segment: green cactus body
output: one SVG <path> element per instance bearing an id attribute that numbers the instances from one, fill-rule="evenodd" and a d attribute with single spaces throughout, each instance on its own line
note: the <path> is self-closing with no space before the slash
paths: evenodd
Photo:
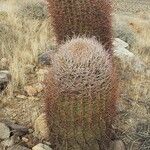
<path id="1" fill-rule="evenodd" d="M 109 142 L 111 135 L 111 124 L 114 118 L 115 113 L 116 88 L 114 85 L 115 79 L 112 62 L 110 58 L 108 53 L 104 51 L 102 45 L 96 40 L 92 38 L 86 38 L 76 38 L 66 42 L 64 45 L 60 46 L 59 50 L 52 59 L 52 67 L 49 72 L 45 80 L 45 104 L 48 124 L 50 131 L 50 141 L 56 150 L 94 150 L 107 149 L 107 145 L 106 142 Z"/>
<path id="2" fill-rule="evenodd" d="M 80 36 L 85 35 L 89 37 L 96 37 L 97 40 L 101 42 L 105 49 L 111 53 L 112 45 L 112 41 L 111 14 L 111 5 L 109 0 L 47 0 L 49 3 L 49 9 L 52 20 L 52 24 L 56 35 L 56 38 L 59 44 L 66 40 L 66 39 L 71 38 L 75 36 Z"/>

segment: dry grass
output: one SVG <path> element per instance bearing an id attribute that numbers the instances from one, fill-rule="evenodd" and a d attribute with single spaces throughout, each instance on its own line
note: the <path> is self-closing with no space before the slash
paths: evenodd
<path id="1" fill-rule="evenodd" d="M 145 63 L 145 68 L 141 71 L 136 72 L 132 69 L 133 64 L 128 65 L 126 64 L 120 65 L 120 74 L 122 86 L 121 91 L 121 96 L 120 103 L 122 111 L 120 112 L 118 123 L 119 123 L 118 127 L 122 132 L 121 137 L 126 144 L 128 150 L 149 150 L 150 146 L 149 142 L 150 138 L 150 130 L 149 132 L 150 125 L 150 121 L 149 117 L 150 113 L 150 104 L 149 100 L 150 96 L 150 66 L 149 68 L 150 62 L 150 35 L 148 34 L 150 31 L 150 25 L 149 27 L 150 22 L 149 15 L 145 13 L 143 14 L 138 14 L 130 16 L 125 15 L 121 15 L 117 16 L 117 21 L 121 21 L 117 24 L 121 30 L 118 33 L 118 37 L 123 38 L 130 41 L 133 40 L 130 44 L 129 48 L 135 55 L 139 57 L 141 61 Z"/>
<path id="2" fill-rule="evenodd" d="M 116 36 L 127 42 L 130 46 L 130 51 L 131 51 L 136 55 L 142 59 L 147 65 L 150 63 L 150 52 L 149 54 L 150 46 L 150 34 L 148 34 L 150 31 L 150 18 L 148 13 L 142 13 L 144 14 L 138 13 L 135 15 L 130 16 L 126 15 L 117 15 L 119 14 L 114 15 L 114 28 L 116 32 L 115 31 L 115 36 Z"/>
<path id="3" fill-rule="evenodd" d="M 135 54 L 139 56 L 143 61 L 149 65 L 150 65 L 150 37 L 150 17 L 149 19 L 145 19 L 141 18 L 142 19 L 136 18 L 134 19 L 131 20 L 133 21 L 129 21 L 129 25 L 131 29 L 135 32 L 136 39 L 136 43 L 134 43 L 131 49 L 131 50 L 136 53 Z"/>
<path id="4" fill-rule="evenodd" d="M 31 19 L 27 17 L 20 17 L 19 14 L 17 16 L 16 10 L 10 12 L 6 10 L 0 11 L 0 14 L 2 11 L 2 15 L 0 17 L 0 59 L 5 58 L 9 61 L 9 69 L 11 73 L 12 77 L 11 87 L 11 91 L 13 91 L 19 87 L 21 87 L 25 85 L 28 81 L 27 73 L 30 68 L 31 67 L 36 66 L 37 61 L 39 53 L 40 53 L 48 49 L 48 48 L 51 44 L 52 35 L 51 30 L 49 26 L 49 19 L 47 18 L 41 20 L 36 18 Z M 13 4 L 17 6 L 16 2 Z M 11 1 L 10 6 L 12 2 L 13 1 Z M 24 7 L 24 5 L 21 6 Z"/>
<path id="5" fill-rule="evenodd" d="M 122 66 L 121 74 L 122 72 L 121 79 L 122 87 L 121 91 L 122 95 L 119 103 L 123 108 L 121 111 L 118 119 L 119 119 L 117 123 L 119 124 L 118 127 L 122 132 L 121 136 L 120 136 L 122 140 L 126 143 L 128 150 L 133 150 L 137 148 L 134 148 L 138 145 L 137 149 L 145 150 L 149 149 L 145 147 L 149 147 L 150 145 L 148 144 L 150 131 L 149 132 L 150 122 L 150 117 L 149 119 L 150 111 L 150 100 L 149 102 L 150 93 L 149 88 L 150 90 L 150 74 L 146 73 L 147 70 L 148 72 L 148 68 L 146 68 L 145 72 L 133 72 L 133 70 L 127 66 L 126 65 L 124 70 Z M 139 125 L 141 129 L 140 130 L 139 132 Z"/>

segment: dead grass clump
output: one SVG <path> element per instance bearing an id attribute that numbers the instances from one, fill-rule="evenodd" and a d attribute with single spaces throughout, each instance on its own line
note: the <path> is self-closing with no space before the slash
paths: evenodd
<path id="1" fill-rule="evenodd" d="M 17 15 L 18 15 L 23 18 L 25 17 L 29 19 L 35 19 L 42 20 L 48 18 L 48 13 L 46 4 L 43 2 L 37 1 L 39 2 L 31 2 L 20 4 L 19 9 L 18 7 Z"/>
<path id="2" fill-rule="evenodd" d="M 148 64 L 150 64 L 150 34 L 147 33 L 150 33 L 150 19 L 144 20 L 146 19 L 142 19 L 136 18 L 129 21 L 129 27 L 134 31 L 136 38 L 136 43 L 133 44 L 131 50 L 135 53 L 141 58 L 142 58 L 142 60 Z"/>
<path id="3" fill-rule="evenodd" d="M 11 92 L 19 88 L 17 86 L 22 87 L 29 81 L 27 71 L 28 73 L 28 66 L 31 65 L 35 65 L 35 67 L 38 60 L 38 55 L 42 52 L 46 50 L 51 44 L 51 40 L 53 36 L 50 29 L 48 19 L 38 20 L 30 20 L 26 18 L 21 18 L 12 13 L 12 14 L 7 17 L 7 19 L 3 20 L 0 21 L 0 33 L 1 31 L 0 38 L 0 58 L 6 58 L 9 62 L 10 66 L 9 67 L 12 76 L 11 87 Z"/>
<path id="4" fill-rule="evenodd" d="M 16 42 L 18 39 L 18 34 L 17 36 L 18 31 L 16 31 L 16 29 L 14 25 L 7 21 L 3 21 L 3 23 L 1 20 L 0 25 L 0 45 L 1 49 L 0 54 L 0 58 L 5 57 L 9 55 L 13 56 L 12 55 L 12 52 L 13 54 L 12 50 L 15 46 L 17 44 Z"/>
<path id="5" fill-rule="evenodd" d="M 114 36 L 121 39 L 129 44 L 130 46 L 136 42 L 136 39 L 134 31 L 132 31 L 129 27 L 127 19 L 128 18 L 130 17 L 125 15 L 120 15 L 117 14 L 113 15 L 114 19 L 113 24 L 114 32 Z"/>

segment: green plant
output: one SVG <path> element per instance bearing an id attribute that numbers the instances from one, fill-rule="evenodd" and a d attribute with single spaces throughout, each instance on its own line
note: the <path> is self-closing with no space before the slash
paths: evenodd
<path id="1" fill-rule="evenodd" d="M 50 132 L 50 141 L 56 150 L 76 150 L 80 149 L 91 150 L 107 149 L 107 147 L 112 135 L 112 123 L 115 116 L 115 103 L 117 96 L 117 86 L 115 74 L 113 65 L 108 53 L 104 50 L 102 46 L 96 39 L 83 37 L 83 38 L 78 37 L 73 39 L 66 42 L 65 44 L 61 45 L 58 51 L 52 59 L 52 67 L 47 75 L 45 79 L 45 104 L 48 124 Z"/>

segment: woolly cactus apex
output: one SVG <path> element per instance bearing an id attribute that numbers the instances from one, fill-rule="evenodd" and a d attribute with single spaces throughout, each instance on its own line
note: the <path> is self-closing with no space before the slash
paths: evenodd
<path id="1" fill-rule="evenodd" d="M 57 40 L 59 44 L 63 41 L 65 41 L 68 37 L 72 38 L 75 34 L 76 36 L 81 35 L 79 36 L 85 35 L 89 37 L 95 36 L 98 41 L 100 41 L 107 51 L 108 50 L 111 54 L 112 50 L 112 26 L 111 21 L 112 23 L 111 14 L 111 5 L 110 0 L 47 0 L 49 3 L 49 11 L 52 19 L 52 23 L 56 36 Z"/>
<path id="2" fill-rule="evenodd" d="M 58 52 L 54 56 L 52 60 L 52 67 L 46 77 L 45 82 L 45 104 L 48 124 L 50 131 L 50 141 L 53 145 L 55 150 L 85 150 L 98 150 L 102 149 L 103 150 L 107 149 L 108 143 L 111 137 L 111 125 L 114 119 L 115 115 L 116 86 L 113 65 L 108 53 L 104 51 L 102 45 L 98 43 L 97 39 L 91 38 L 82 38 L 78 37 L 67 42 L 59 48 Z"/>

